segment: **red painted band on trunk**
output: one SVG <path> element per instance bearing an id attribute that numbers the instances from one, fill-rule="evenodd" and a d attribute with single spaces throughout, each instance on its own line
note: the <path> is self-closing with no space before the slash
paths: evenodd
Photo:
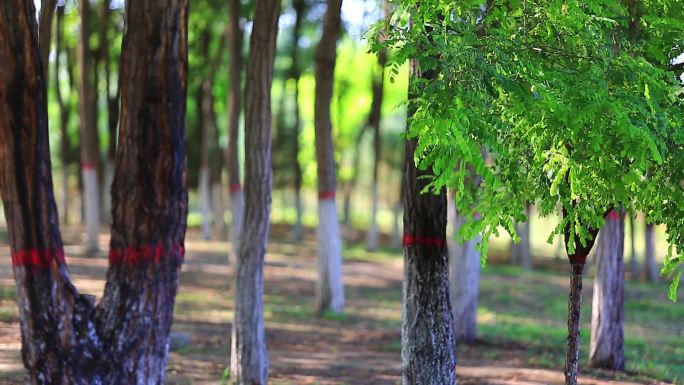
<path id="1" fill-rule="evenodd" d="M 22 250 L 12 251 L 11 255 L 12 259 L 12 264 L 15 266 L 22 266 L 43 268 L 47 268 L 51 266 L 51 262 L 55 261 L 58 266 L 65 263 L 64 251 L 60 249 L 54 250 L 48 250 L 30 249 L 28 250 Z"/>
<path id="2" fill-rule="evenodd" d="M 137 246 L 115 249 L 110 250 L 109 257 L 110 264 L 118 264 L 123 263 L 135 265 L 144 262 L 150 262 L 159 263 L 163 259 L 171 257 L 175 257 L 181 260 L 184 258 L 185 250 L 183 245 L 178 245 L 168 248 L 161 245 L 140 245 L 142 246 Z"/>
<path id="3" fill-rule="evenodd" d="M 318 198 L 319 196 L 319 200 L 335 199 L 336 195 L 336 191 L 319 191 Z"/>
<path id="4" fill-rule="evenodd" d="M 431 237 L 425 237 L 412 235 L 408 234 L 404 234 L 403 241 L 404 246 L 418 245 L 435 247 L 442 248 L 447 246 L 447 242 L 445 238 Z"/>
<path id="5" fill-rule="evenodd" d="M 582 265 L 586 263 L 587 255 L 577 254 L 573 255 L 568 257 L 571 263 L 574 264 L 582 264 Z"/>
<path id="6" fill-rule="evenodd" d="M 614 220 L 618 220 L 620 219 L 620 215 L 619 211 L 615 210 L 611 210 L 607 215 L 608 219 Z"/>
<path id="7" fill-rule="evenodd" d="M 233 184 L 229 185 L 229 191 L 230 193 L 234 193 L 242 190 L 242 188 L 241 184 Z"/>
<path id="8" fill-rule="evenodd" d="M 83 163 L 82 165 L 82 169 L 85 170 L 93 170 L 97 167 L 96 166 L 94 163 Z"/>

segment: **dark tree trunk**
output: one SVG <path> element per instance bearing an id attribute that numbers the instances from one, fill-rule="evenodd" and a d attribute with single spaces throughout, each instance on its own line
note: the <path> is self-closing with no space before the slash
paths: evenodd
<path id="1" fill-rule="evenodd" d="M 230 62 L 230 89 L 228 99 L 228 142 L 226 155 L 227 159 L 226 163 L 231 203 L 232 224 L 229 239 L 233 248 L 232 253 L 237 254 L 244 213 L 244 197 L 241 184 L 238 146 L 239 128 L 241 109 L 241 88 L 243 33 L 240 16 L 241 9 L 240 0 L 229 0 L 229 16 Z"/>
<path id="2" fill-rule="evenodd" d="M 298 158 L 300 150 L 299 145 L 300 123 L 299 90 L 299 82 L 301 75 L 301 71 L 299 61 L 299 48 L 298 44 L 301 36 L 301 29 L 305 16 L 306 8 L 306 4 L 304 0 L 293 0 L 293 7 L 296 14 L 296 18 L 292 38 L 293 43 L 291 56 L 292 60 L 290 77 L 294 80 L 295 87 L 294 102 L 294 117 L 292 141 L 293 146 L 292 148 L 294 159 L 293 165 L 294 169 L 294 188 L 295 198 L 296 220 L 294 228 L 294 241 L 301 242 L 304 237 L 304 230 L 302 222 L 303 211 L 301 199 L 302 177 L 302 170 Z"/>
<path id="3" fill-rule="evenodd" d="M 280 5 L 279 0 L 257 0 L 255 4 L 254 22 L 250 43 L 250 53 L 248 61 L 245 94 L 245 149 L 246 153 L 245 182 L 246 201 L 244 218 L 245 226 L 240 236 L 239 250 L 236 269 L 236 287 L 234 334 L 234 351 L 232 361 L 232 369 L 238 384 L 261 385 L 267 384 L 268 361 L 266 347 L 263 313 L 263 268 L 270 223 L 269 219 L 271 202 L 272 174 L 271 137 L 271 90 Z"/>
<path id="4" fill-rule="evenodd" d="M 594 281 L 592 313 L 591 337 L 589 361 L 591 367 L 615 370 L 624 370 L 625 361 L 624 354 L 624 338 L 623 334 L 624 312 L 624 264 L 623 260 L 624 246 L 624 217 L 618 210 L 613 210 L 608 215 L 600 236 L 597 253 L 596 271 Z"/>
<path id="5" fill-rule="evenodd" d="M 59 212 L 61 212 L 61 221 L 66 225 L 68 224 L 69 212 L 69 174 L 68 170 L 69 160 L 70 142 L 68 134 L 68 126 L 70 114 L 70 107 L 66 104 L 63 96 L 59 73 L 62 50 L 65 4 L 57 8 L 57 14 L 55 44 L 55 72 L 53 77 L 54 83 L 54 89 L 59 110 L 60 138 L 60 149 L 59 153 L 61 165 L 62 190 L 60 199 Z M 69 66 L 68 55 L 66 55 L 67 62 L 66 65 Z"/>
<path id="6" fill-rule="evenodd" d="M 179 269 L 183 254 L 187 197 L 185 185 L 184 114 L 186 66 L 187 2 L 169 1 L 156 7 L 141 1 L 126 3 L 128 29 L 125 37 L 122 76 L 125 103 L 123 113 L 122 146 L 117 156 L 117 172 L 108 280 L 102 302 L 96 308 L 93 297 L 79 294 L 69 279 L 57 222 L 57 214 L 53 195 L 48 142 L 46 93 L 39 57 L 35 11 L 31 0 L 0 1 L 0 62 L 6 63 L 7 76 L 0 79 L 0 189 L 8 222 L 21 324 L 23 361 L 27 370 L 26 384 L 75 384 L 92 385 L 163 384 L 167 352 L 167 342 Z M 151 36 L 143 34 L 147 30 L 158 30 L 163 33 Z"/>
<path id="7" fill-rule="evenodd" d="M 373 163 L 373 177 L 371 191 L 371 219 L 367 235 L 366 249 L 369 251 L 374 251 L 378 249 L 379 238 L 377 221 L 378 201 L 378 170 L 381 157 L 381 151 L 382 147 L 380 126 L 382 107 L 384 92 L 384 68 L 386 64 L 386 53 L 383 49 L 378 55 L 378 65 L 379 71 L 374 76 L 372 90 L 373 97 L 368 122 L 373 131 L 374 160 Z"/>
<path id="8" fill-rule="evenodd" d="M 568 332 L 566 353 L 564 370 L 565 382 L 566 385 L 576 385 L 578 372 L 580 339 L 580 323 L 582 291 L 582 276 L 587 257 L 593 246 L 599 231 L 592 228 L 588 229 L 592 239 L 588 239 L 586 245 L 582 245 L 579 238 L 570 232 L 570 225 L 567 225 L 563 232 L 565 239 L 566 250 L 571 267 L 570 286 L 570 291 L 568 305 Z M 574 252 L 570 252 L 569 246 L 571 238 L 575 246 Z M 567 212 L 563 209 L 563 217 L 567 216 Z"/>
<path id="9" fill-rule="evenodd" d="M 316 53 L 316 65 L 315 76 L 316 80 L 314 116 L 319 198 L 319 222 L 317 231 L 318 249 L 319 278 L 317 284 L 317 298 L 319 313 L 328 310 L 335 312 L 343 312 L 345 304 L 342 271 L 341 240 L 338 219 L 336 199 L 336 170 L 332 132 L 332 125 L 330 113 L 334 82 L 334 74 L 336 58 L 336 49 L 341 27 L 341 8 L 342 0 L 327 0 L 327 8 L 323 23 L 323 32 Z"/>
<path id="10" fill-rule="evenodd" d="M 88 42 L 90 35 L 90 6 L 88 1 L 80 1 L 79 5 L 81 20 L 80 40 L 78 54 L 78 58 L 80 70 L 79 83 L 80 114 L 81 120 L 80 133 L 81 163 L 83 183 L 82 202 L 85 217 L 86 245 L 86 253 L 90 255 L 96 254 L 99 248 L 98 242 L 100 222 L 100 203 L 98 171 L 100 156 L 96 109 L 96 94 L 94 90 L 94 77 L 93 65 Z"/>
<path id="11" fill-rule="evenodd" d="M 646 222 L 645 231 L 645 263 L 647 279 L 653 283 L 657 283 L 659 280 L 659 270 L 655 258 L 655 244 L 654 235 L 655 225 Z"/>
<path id="12" fill-rule="evenodd" d="M 41 5 L 41 9 L 39 19 L 39 39 L 40 57 L 44 72 L 43 77 L 46 84 L 49 82 L 49 55 L 51 42 L 52 28 L 52 22 L 54 17 L 55 9 L 57 2 L 56 0 L 42 0 Z"/>
<path id="13" fill-rule="evenodd" d="M 402 331 L 402 384 L 407 385 L 443 385 L 456 384 L 456 357 L 452 310 L 450 305 L 448 259 L 446 236 L 446 219 L 447 207 L 446 194 L 443 189 L 438 195 L 432 193 L 420 194 L 428 182 L 429 170 L 419 171 L 414 164 L 414 155 L 417 144 L 417 139 L 406 140 L 405 170 L 406 190 L 404 201 L 404 265 Z M 411 79 L 430 78 L 433 74 L 420 74 L 417 62 L 411 61 Z M 409 105 L 409 120 L 415 110 L 415 106 Z M 409 92 L 418 92 L 412 84 Z M 410 95 L 408 100 L 414 100 L 414 95 Z"/>

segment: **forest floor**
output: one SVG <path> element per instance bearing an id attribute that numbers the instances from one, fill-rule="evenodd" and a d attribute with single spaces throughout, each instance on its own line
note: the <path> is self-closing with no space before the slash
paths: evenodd
<path id="1" fill-rule="evenodd" d="M 265 311 L 271 384 L 399 384 L 401 370 L 400 337 L 402 261 L 400 250 L 388 250 L 367 254 L 360 245 L 345 248 L 344 282 L 346 287 L 347 309 L 345 315 L 325 314 L 317 317 L 314 312 L 314 295 L 316 275 L 315 243 L 312 232 L 302 244 L 286 242 L 288 230 L 275 225 L 266 259 L 265 280 Z M 549 260 L 538 263 L 555 267 L 530 272 L 493 262 L 483 272 L 478 318 L 480 339 L 475 345 L 458 347 L 458 370 L 460 384 L 498 384 L 515 385 L 563 383 L 562 371 L 566 329 L 565 322 L 568 282 L 564 274 L 565 262 Z M 167 384 L 222 384 L 230 350 L 229 341 L 233 304 L 231 277 L 233 265 L 227 263 L 225 242 L 201 240 L 197 232 L 190 231 L 186 245 L 187 253 L 176 304 L 174 331 L 191 335 L 191 344 L 170 353 Z M 628 363 L 626 373 L 591 370 L 586 368 L 591 304 L 591 282 L 588 277 L 585 282 L 580 384 L 615 384 L 684 383 L 684 305 L 672 304 L 665 299 L 666 286 L 629 282 L 626 291 L 625 351 Z M 23 374 L 14 287 L 8 247 L 4 241 L 0 244 L 0 384 L 19 384 Z M 81 255 L 79 229 L 69 228 L 63 231 L 71 274 L 80 291 L 101 296 L 107 264 L 105 253 L 99 258 L 86 258 Z M 104 232 L 100 240 L 103 250 L 107 249 L 108 239 Z"/>

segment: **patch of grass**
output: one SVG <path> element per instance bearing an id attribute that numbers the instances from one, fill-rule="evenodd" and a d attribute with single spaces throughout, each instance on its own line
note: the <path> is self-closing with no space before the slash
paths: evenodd
<path id="1" fill-rule="evenodd" d="M 12 287 L 0 287 L 0 299 L 8 299 L 15 300 L 16 298 L 16 289 Z"/>
<path id="2" fill-rule="evenodd" d="M 11 322 L 15 319 L 16 311 L 16 310 L 9 308 L 8 308 L 2 307 L 4 308 L 0 308 L 0 322 L 10 323 Z"/>

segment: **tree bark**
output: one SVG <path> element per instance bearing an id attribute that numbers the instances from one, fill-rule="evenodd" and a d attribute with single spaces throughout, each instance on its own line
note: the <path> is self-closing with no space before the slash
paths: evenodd
<path id="1" fill-rule="evenodd" d="M 608 215 L 599 240 L 597 255 L 596 272 L 594 280 L 590 351 L 589 362 L 592 367 L 614 370 L 624 370 L 625 365 L 623 328 L 624 318 L 624 264 L 623 260 L 624 246 L 624 217 L 619 211 L 613 210 Z"/>
<path id="2" fill-rule="evenodd" d="M 94 91 L 94 76 L 88 41 L 90 36 L 90 6 L 88 1 L 80 1 L 79 6 L 81 22 L 80 40 L 78 54 L 78 60 L 80 69 L 79 80 L 79 93 L 81 125 L 80 130 L 81 163 L 83 183 L 82 202 L 84 208 L 86 239 L 85 251 L 89 255 L 94 255 L 98 252 L 99 246 L 98 242 L 100 222 L 100 203 L 98 170 L 100 155 L 96 110 L 96 95 Z"/>
<path id="3" fill-rule="evenodd" d="M 47 85 L 49 81 L 49 55 L 51 43 L 52 27 L 52 23 L 57 2 L 56 0 L 41 0 L 41 9 L 39 19 L 39 37 L 40 57 L 44 72 L 43 74 L 43 78 Z"/>
<path id="4" fill-rule="evenodd" d="M 647 278 L 651 283 L 657 283 L 659 280 L 659 270 L 655 258 L 655 246 L 654 235 L 655 225 L 646 222 L 645 231 L 645 263 Z"/>
<path id="5" fill-rule="evenodd" d="M 185 187 L 184 110 L 187 51 L 187 2 L 169 0 L 155 7 L 146 2 L 126 2 L 128 28 L 124 40 L 122 79 L 125 89 L 121 151 L 117 155 L 117 173 L 109 272 L 103 300 L 96 308 L 93 297 L 79 294 L 70 281 L 59 231 L 51 177 L 47 125 L 46 91 L 40 62 L 34 6 L 31 0 L 0 1 L 0 60 L 8 72 L 0 80 L 0 189 L 8 221 L 21 324 L 23 361 L 27 371 L 26 384 L 162 384 L 167 354 L 167 341 L 183 248 L 188 195 Z M 141 34 L 156 30 L 162 34 Z"/>
<path id="6" fill-rule="evenodd" d="M 291 56 L 292 60 L 290 77 L 294 80 L 295 85 L 294 104 L 294 115 L 292 147 L 294 159 L 293 165 L 294 169 L 294 192 L 295 198 L 296 220 L 293 232 L 295 242 L 301 242 L 304 237 L 304 229 L 302 221 L 303 211 L 301 198 L 302 178 L 302 171 L 298 156 L 300 151 L 299 140 L 299 136 L 301 128 L 299 98 L 299 82 L 301 75 L 301 71 L 299 61 L 299 42 L 301 35 L 301 30 L 306 10 L 306 2 L 303 0 L 293 0 L 293 6 L 296 16 L 295 24 L 293 28 L 293 32 L 292 39 L 293 43 Z"/>
<path id="7" fill-rule="evenodd" d="M 367 251 L 376 251 L 379 245 L 378 234 L 377 216 L 378 206 L 378 170 L 381 157 L 381 153 L 382 147 L 380 125 L 384 90 L 384 68 L 386 64 L 386 53 L 383 49 L 378 55 L 378 62 L 379 72 L 374 75 L 372 90 L 373 97 L 371 106 L 371 110 L 368 121 L 369 126 L 373 129 L 374 138 L 373 140 L 374 150 L 373 177 L 371 191 L 371 218 L 366 241 L 366 247 Z"/>
<path id="8" fill-rule="evenodd" d="M 319 278 L 317 287 L 318 312 L 328 311 L 343 312 L 345 304 L 342 270 L 341 241 L 335 196 L 336 192 L 336 167 L 335 163 L 330 110 L 333 93 L 337 43 L 341 27 L 341 8 L 342 0 L 327 0 L 327 8 L 323 23 L 323 33 L 316 52 L 316 64 L 315 77 L 316 81 L 314 110 L 316 151 L 318 170 L 319 210 L 319 222 L 317 230 L 319 269 Z"/>
<path id="9" fill-rule="evenodd" d="M 450 289 L 452 309 L 454 321 L 454 333 L 456 342 L 469 344 L 476 341 L 477 333 L 477 312 L 481 264 L 481 257 L 476 245 L 481 241 L 479 236 L 473 239 L 465 240 L 463 244 L 459 244 L 460 240 L 455 238 L 463 223 L 463 219 L 456 209 L 453 195 L 448 198 L 448 218 L 453 221 L 452 228 L 453 234 L 449 243 L 450 267 Z"/>
<path id="10" fill-rule="evenodd" d="M 241 184 L 238 145 L 241 108 L 241 88 L 243 33 L 243 29 L 240 18 L 241 6 L 240 0 L 229 0 L 229 17 L 230 61 L 230 87 L 228 99 L 228 142 L 226 155 L 227 159 L 226 163 L 228 175 L 232 221 L 229 239 L 233 249 L 229 254 L 237 255 L 244 214 L 244 197 Z"/>
<path id="11" fill-rule="evenodd" d="M 404 198 L 404 265 L 402 331 L 402 385 L 456 385 L 456 356 L 452 314 L 449 293 L 448 258 L 446 236 L 446 219 L 447 204 L 445 190 L 436 195 L 432 193 L 420 194 L 428 182 L 426 176 L 430 176 L 431 170 L 421 171 L 416 168 L 414 161 L 414 155 L 417 145 L 417 139 L 406 140 L 405 164 L 406 192 Z M 411 60 L 411 79 L 433 77 L 432 73 L 421 74 L 416 61 Z M 419 91 L 410 86 L 409 100 L 414 100 L 416 95 L 410 93 Z M 415 105 L 409 104 L 409 121 L 415 110 Z"/>
<path id="12" fill-rule="evenodd" d="M 246 195 L 245 216 L 245 226 L 241 234 L 236 269 L 235 328 L 234 355 L 232 369 L 238 384 L 265 385 L 268 381 L 268 362 L 265 337 L 263 313 L 263 268 L 270 223 L 269 217 L 270 213 L 272 180 L 271 129 L 272 118 L 271 109 L 271 90 L 280 5 L 280 0 L 257 0 L 255 4 L 254 22 L 250 43 L 250 53 L 248 61 L 245 94 L 245 142 L 246 160 L 245 191 Z"/>

